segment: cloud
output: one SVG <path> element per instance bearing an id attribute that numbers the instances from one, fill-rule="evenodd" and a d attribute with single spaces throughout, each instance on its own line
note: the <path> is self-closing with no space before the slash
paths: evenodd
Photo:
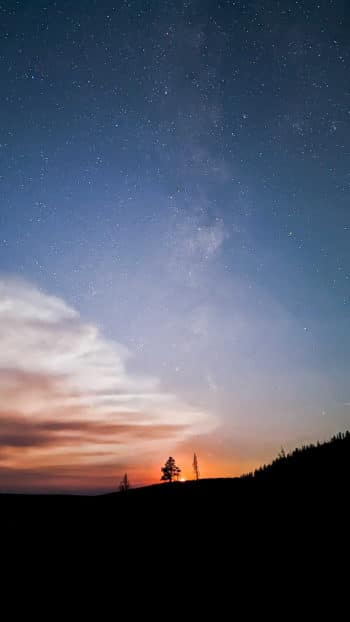
<path id="1" fill-rule="evenodd" d="M 59 298 L 47 295 L 23 280 L 2 278 L 0 285 L 0 484 L 15 480 L 20 488 L 22 473 L 34 472 L 32 479 L 23 476 L 23 480 L 34 489 L 45 481 L 45 469 L 50 470 L 50 482 L 57 468 L 58 485 L 65 487 L 65 480 L 59 473 L 67 473 L 70 467 L 76 475 L 83 464 L 81 488 L 88 473 L 94 473 L 94 482 L 102 465 L 126 465 L 140 461 L 144 455 L 161 451 L 167 453 L 168 445 L 187 439 L 193 434 L 204 433 L 215 427 L 215 420 L 209 415 L 185 403 L 176 395 L 163 391 L 157 378 L 129 373 L 127 366 L 131 354 L 120 344 L 104 338 L 96 326 L 84 323 L 78 313 Z M 101 472 L 101 487 L 106 481 L 104 477 L 107 471 L 103 468 Z M 36 481 L 35 472 L 40 472 L 40 478 Z"/>
<path id="2" fill-rule="evenodd" d="M 109 444 L 112 434 L 115 438 L 115 443 L 122 443 L 129 438 L 137 438 L 147 440 L 151 440 L 164 438 L 168 439 L 182 433 L 186 430 L 186 425 L 141 425 L 92 422 L 86 421 L 50 420 L 36 421 L 10 412 L 7 416 L 3 416 L 0 422 L 0 446 L 2 450 L 15 447 L 56 447 L 64 442 L 65 446 L 75 445 L 84 441 L 100 445 Z"/>

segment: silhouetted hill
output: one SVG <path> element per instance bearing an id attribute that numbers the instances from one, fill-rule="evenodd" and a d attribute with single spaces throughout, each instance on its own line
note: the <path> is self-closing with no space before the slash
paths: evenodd
<path id="1" fill-rule="evenodd" d="M 156 533 L 160 536 L 170 520 L 175 529 L 195 529 L 196 524 L 212 537 L 236 538 L 238 533 L 259 533 L 283 526 L 285 530 L 307 525 L 311 528 L 316 518 L 318 522 L 328 516 L 339 517 L 338 526 L 346 513 L 350 468 L 350 432 L 333 437 L 330 441 L 300 448 L 285 456 L 283 451 L 277 459 L 252 473 L 238 478 L 203 479 L 181 483 L 163 483 L 127 491 L 92 497 L 63 495 L 0 495 L 1 521 L 12 531 L 41 534 L 48 531 L 57 535 L 67 532 L 105 538 L 114 537 L 116 533 L 135 536 Z"/>
<path id="2" fill-rule="evenodd" d="M 258 469 L 252 474 L 245 477 L 253 477 L 260 481 L 273 481 L 282 479 L 285 482 L 295 482 L 302 485 L 306 478 L 309 483 L 313 482 L 317 483 L 321 481 L 323 482 L 331 477 L 334 481 L 341 480 L 348 477 L 349 473 L 350 459 L 350 432 L 342 433 L 335 436 L 328 442 L 305 446 L 298 448 L 286 455 L 283 450 L 278 457 L 273 462 Z"/>

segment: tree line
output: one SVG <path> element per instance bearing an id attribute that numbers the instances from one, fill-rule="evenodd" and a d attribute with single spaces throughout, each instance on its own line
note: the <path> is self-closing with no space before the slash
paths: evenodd
<path id="1" fill-rule="evenodd" d="M 261 481 L 265 480 L 276 481 L 280 480 L 285 482 L 293 480 L 315 480 L 321 478 L 325 481 L 329 478 L 331 472 L 337 472 L 338 478 L 349 472 L 350 440 L 350 431 L 333 436 L 328 442 L 305 445 L 288 452 L 282 447 L 276 458 L 270 464 L 264 465 L 252 472 L 241 475 L 239 479 L 243 479 Z M 161 481 L 170 483 L 179 480 L 181 471 L 174 458 L 170 456 L 161 469 Z M 194 452 L 192 466 L 194 480 L 199 480 L 200 474 L 198 459 Z M 126 472 L 120 483 L 119 490 L 126 492 L 130 487 L 130 483 Z"/>
<path id="2" fill-rule="evenodd" d="M 282 447 L 277 457 L 269 464 L 260 467 L 254 471 L 241 476 L 241 479 L 269 480 L 278 479 L 282 479 L 286 481 L 291 478 L 296 479 L 303 479 L 307 476 L 315 478 L 320 477 L 328 477 L 330 468 L 337 468 L 340 475 L 348 466 L 348 461 L 350 453 L 350 431 L 333 436 L 329 441 L 322 443 L 311 444 L 296 448 L 288 453 Z"/>

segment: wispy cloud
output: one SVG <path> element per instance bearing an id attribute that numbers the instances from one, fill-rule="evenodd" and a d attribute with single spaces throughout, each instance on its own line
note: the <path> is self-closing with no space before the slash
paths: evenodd
<path id="1" fill-rule="evenodd" d="M 23 477 L 24 487 L 42 486 L 45 479 L 45 468 L 49 468 L 51 479 L 57 466 L 57 485 L 64 488 L 69 467 L 76 473 L 83 464 L 82 478 L 97 472 L 102 467 L 100 484 L 104 486 L 105 465 L 126 465 L 139 460 L 147 452 L 167 451 L 167 447 L 192 435 L 208 431 L 215 426 L 215 420 L 205 413 L 183 402 L 176 395 L 163 391 L 157 378 L 132 374 L 126 369 L 130 354 L 122 345 L 104 338 L 96 326 L 84 323 L 77 312 L 60 299 L 46 294 L 24 281 L 13 279 L 1 279 L 0 287 L 0 486 L 21 486 L 21 474 L 32 472 L 34 478 Z M 40 478 L 36 479 L 35 472 L 40 472 Z"/>

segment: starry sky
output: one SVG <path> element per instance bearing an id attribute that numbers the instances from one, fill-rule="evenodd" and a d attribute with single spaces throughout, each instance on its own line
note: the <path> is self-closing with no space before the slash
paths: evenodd
<path id="1" fill-rule="evenodd" d="M 349 52 L 350 6 L 347 0 L 156 0 L 4 1 L 0 7 L 0 489 L 8 491 L 101 491 L 114 489 L 125 471 L 133 485 L 160 481 L 160 468 L 170 454 L 174 456 L 188 479 L 195 450 L 203 477 L 237 475 L 273 458 L 280 449 L 324 438 L 350 427 L 349 350 L 350 261 L 349 167 Z"/>

